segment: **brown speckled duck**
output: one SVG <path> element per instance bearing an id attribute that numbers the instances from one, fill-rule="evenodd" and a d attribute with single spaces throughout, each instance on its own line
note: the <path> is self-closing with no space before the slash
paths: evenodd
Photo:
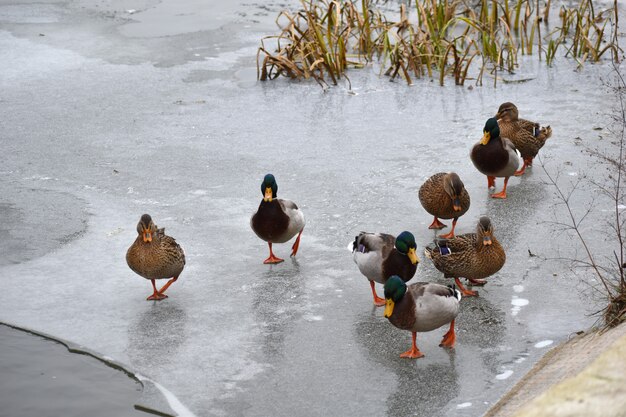
<path id="1" fill-rule="evenodd" d="M 419 189 L 419 199 L 422 205 L 427 212 L 435 217 L 428 229 L 441 229 L 447 226 L 438 220 L 438 218 L 449 219 L 453 219 L 452 228 L 450 233 L 439 236 L 442 238 L 450 238 L 454 237 L 454 230 L 459 217 L 466 213 L 470 206 L 470 197 L 464 186 L 459 176 L 453 172 L 448 173 L 438 173 L 430 177 Z"/>
<path id="2" fill-rule="evenodd" d="M 495 177 L 505 177 L 503 191 L 491 195 L 492 198 L 496 198 L 505 199 L 507 184 L 510 176 L 514 175 L 519 166 L 520 161 L 515 147 L 511 141 L 500 136 L 500 130 L 496 118 L 489 118 L 486 123 L 483 132 L 483 137 L 472 149 L 470 155 L 472 161 L 476 168 L 488 178 L 488 188 L 495 187 Z"/>
<path id="3" fill-rule="evenodd" d="M 158 229 L 149 214 L 143 214 L 137 226 L 138 236 L 127 252 L 126 257 L 127 263 L 134 272 L 151 281 L 153 288 L 153 293 L 146 300 L 161 300 L 168 297 L 164 293 L 171 284 L 176 281 L 182 272 L 185 265 L 185 256 L 183 250 L 173 237 L 165 235 L 164 228 Z M 172 278 L 159 290 L 156 289 L 155 280 Z"/>
<path id="4" fill-rule="evenodd" d="M 385 292 L 386 306 L 384 315 L 395 327 L 412 332 L 412 348 L 401 354 L 400 357 L 411 358 L 420 358 L 425 355 L 416 347 L 416 333 L 431 331 L 450 323 L 449 330 L 444 336 L 440 344 L 441 347 L 453 348 L 456 340 L 454 326 L 456 317 L 459 311 L 459 303 L 461 299 L 461 293 L 452 286 L 444 286 L 439 284 L 418 282 L 407 286 L 399 276 L 392 276 L 387 281 L 384 288 Z"/>
<path id="5" fill-rule="evenodd" d="M 391 275 L 398 275 L 405 281 L 409 281 L 415 274 L 419 260 L 416 254 L 416 244 L 414 235 L 407 231 L 403 231 L 397 238 L 389 234 L 361 232 L 355 239 L 353 243 L 353 258 L 361 273 L 369 280 L 375 305 L 380 306 L 385 305 L 385 300 L 377 296 L 375 288 L 375 281 L 383 285 Z"/>
<path id="6" fill-rule="evenodd" d="M 257 236 L 268 243 L 270 254 L 268 258 L 264 260 L 264 264 L 275 264 L 285 261 L 273 255 L 272 246 L 273 243 L 283 243 L 288 241 L 297 234 L 297 238 L 292 248 L 291 257 L 295 257 L 299 248 L 300 238 L 305 225 L 305 221 L 303 213 L 293 201 L 277 198 L 277 184 L 275 178 L 272 174 L 267 174 L 264 179 L 261 185 L 261 190 L 264 197 L 260 204 L 258 209 L 251 219 L 251 227 Z"/>
<path id="7" fill-rule="evenodd" d="M 478 292 L 465 289 L 459 278 L 463 277 L 468 279 L 473 285 L 485 285 L 484 279 L 498 272 L 503 266 L 507 257 L 503 248 L 493 234 L 493 225 L 488 217 L 481 217 L 478 223 L 476 233 L 463 234 L 448 240 L 436 240 L 435 244 L 426 248 L 425 255 L 432 260 L 436 268 L 443 273 L 446 278 L 453 278 L 464 296 L 477 296 Z"/>
<path id="8" fill-rule="evenodd" d="M 516 177 L 524 174 L 526 167 L 531 166 L 534 158 L 538 153 L 552 133 L 551 126 L 542 127 L 537 123 L 522 119 L 519 119 L 519 115 L 517 107 L 513 103 L 507 102 L 500 106 L 496 115 L 501 133 L 505 137 L 511 140 L 511 141 L 519 151 L 523 159 L 523 165 L 521 169 L 515 172 Z"/>

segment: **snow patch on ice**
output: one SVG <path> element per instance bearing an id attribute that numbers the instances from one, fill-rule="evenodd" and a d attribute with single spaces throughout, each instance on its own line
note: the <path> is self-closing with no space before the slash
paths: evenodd
<path id="1" fill-rule="evenodd" d="M 509 378 L 513 373 L 513 371 L 511 370 L 507 370 L 503 372 L 497 375 L 496 374 L 496 379 L 500 380 L 504 380 Z"/>
<path id="2" fill-rule="evenodd" d="M 519 313 L 522 307 L 527 305 L 529 304 L 529 300 L 515 296 L 514 295 L 510 303 L 514 306 L 511 310 L 511 315 L 515 316 Z"/>
<path id="3" fill-rule="evenodd" d="M 553 342 L 552 340 L 544 340 L 539 342 L 534 345 L 535 348 L 543 348 L 548 346 L 554 343 Z"/>

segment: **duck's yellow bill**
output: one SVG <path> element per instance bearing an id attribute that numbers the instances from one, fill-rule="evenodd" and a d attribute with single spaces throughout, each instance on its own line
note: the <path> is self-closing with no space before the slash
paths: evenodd
<path id="1" fill-rule="evenodd" d="M 391 299 L 386 299 L 385 309 L 384 312 L 384 316 L 385 318 L 389 318 L 392 315 L 395 304 L 393 300 Z"/>
<path id="2" fill-rule="evenodd" d="M 407 255 L 413 265 L 417 264 L 420 261 L 417 255 L 416 256 L 416 252 L 415 248 L 410 248 L 408 251 Z"/>
<path id="3" fill-rule="evenodd" d="M 143 234 L 143 241 L 146 242 L 151 242 L 152 240 L 152 236 L 151 232 L 147 231 L 144 231 Z"/>
<path id="4" fill-rule="evenodd" d="M 483 245 L 488 246 L 488 245 L 492 245 L 492 240 L 490 236 L 484 236 L 483 239 Z"/>
<path id="5" fill-rule="evenodd" d="M 480 139 L 480 144 L 485 145 L 490 141 L 490 132 L 484 132 L 484 134 L 481 140 Z"/>
<path id="6" fill-rule="evenodd" d="M 272 188 L 270 187 L 266 187 L 264 195 L 264 201 L 268 201 L 271 202 L 272 200 L 272 194 L 273 196 Z"/>
<path id="7" fill-rule="evenodd" d="M 453 210 L 456 211 L 461 211 L 462 209 L 460 202 L 461 201 L 457 198 L 456 197 L 453 201 Z"/>

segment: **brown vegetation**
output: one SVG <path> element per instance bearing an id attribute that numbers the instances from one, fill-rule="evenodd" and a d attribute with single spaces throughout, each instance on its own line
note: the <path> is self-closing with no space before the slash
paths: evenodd
<path id="1" fill-rule="evenodd" d="M 452 76 L 458 86 L 470 78 L 480 85 L 486 71 L 493 74 L 495 84 L 498 71 L 513 72 L 518 65 L 518 55 L 531 55 L 535 52 L 550 66 L 561 48 L 581 65 L 586 61 L 599 61 L 609 50 L 614 61 L 618 60 L 617 27 L 617 0 L 611 9 L 595 10 L 592 0 L 580 0 L 577 7 L 559 9 L 559 25 L 542 37 L 541 29 L 548 26 L 551 1 L 531 0 L 418 0 L 408 5 L 400 4 L 396 20 L 391 20 L 376 7 L 374 0 L 301 0 L 302 8 L 296 12 L 282 11 L 276 20 L 281 33 L 263 38 L 257 56 L 258 76 L 259 80 L 270 80 L 282 76 L 298 79 L 314 79 L 324 87 L 338 82 L 342 77 L 348 80 L 346 74 L 348 68 L 362 67 L 371 62 L 380 62 L 384 73 L 392 78 L 403 77 L 410 85 L 413 79 L 425 76 L 438 78 L 442 86 L 446 76 Z"/>

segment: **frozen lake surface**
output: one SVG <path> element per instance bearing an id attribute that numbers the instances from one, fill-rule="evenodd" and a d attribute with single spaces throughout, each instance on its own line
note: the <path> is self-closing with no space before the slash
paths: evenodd
<path id="1" fill-rule="evenodd" d="M 412 88 L 367 70 L 350 72 L 354 95 L 342 85 L 325 93 L 314 83 L 256 82 L 255 55 L 260 37 L 274 32 L 272 20 L 286 4 L 203 1 L 112 0 L 23 2 L 0 0 L 0 140 L 4 157 L 0 172 L 0 277 L 2 284 L 1 321 L 53 334 L 107 356 L 163 385 L 197 416 L 269 416 L 364 415 L 480 416 L 551 347 L 595 323 L 590 315 L 598 306 L 590 295 L 591 276 L 573 274 L 569 263 L 544 258 L 576 257 L 575 244 L 548 224 L 563 213 L 538 161 L 525 177 L 510 179 L 506 202 L 489 199 L 485 178 L 475 170 L 468 156 L 486 121 L 504 101 L 516 102 L 522 117 L 552 125 L 554 134 L 542 152 L 550 170 L 563 170 L 563 184 L 584 174 L 601 181 L 607 174 L 583 151 L 584 146 L 604 146 L 614 97 L 603 81 L 611 78 L 611 65 L 588 65 L 579 73 L 572 62 L 561 59 L 551 69 L 527 59 L 518 77 L 533 81 L 467 89 L 421 79 Z M 432 241 L 431 218 L 420 206 L 416 190 L 430 174 L 455 169 L 472 195 L 471 210 L 457 224 L 457 233 L 473 232 L 479 215 L 489 215 L 507 252 L 507 263 L 473 299 L 464 299 L 457 323 L 457 346 L 451 353 L 437 346 L 445 329 L 417 336 L 425 358 L 413 361 L 397 357 L 410 346 L 410 333 L 395 329 L 373 305 L 369 286 L 345 248 L 359 231 L 413 232 L 420 248 Z M 136 222 L 145 211 L 184 247 L 188 265 L 163 302 L 147 302 L 151 284 L 128 269 L 124 254 L 136 236 Z M 297 202 L 307 219 L 297 259 L 288 259 L 290 244 L 275 245 L 275 254 L 288 260 L 276 266 L 262 265 L 268 248 L 250 229 L 248 220 L 260 202 L 260 182 L 268 171 L 276 175 L 280 196 Z M 584 229 L 592 242 L 603 244 L 611 206 L 591 193 L 577 193 L 576 210 L 595 197 L 597 206 Z M 422 254 L 415 280 L 448 283 Z"/>

